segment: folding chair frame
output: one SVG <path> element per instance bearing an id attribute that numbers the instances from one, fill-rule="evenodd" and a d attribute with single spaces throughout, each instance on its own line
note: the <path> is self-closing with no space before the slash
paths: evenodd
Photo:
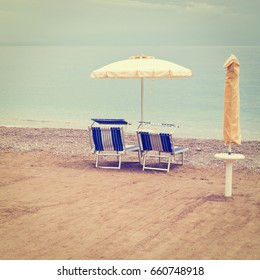
<path id="1" fill-rule="evenodd" d="M 151 136 L 156 134 L 159 140 L 159 135 L 162 133 L 160 133 L 145 129 L 140 129 L 140 126 L 144 124 L 144 125 L 149 124 L 154 124 L 147 122 L 142 122 L 139 126 L 137 133 L 138 142 L 140 149 L 140 153 L 143 159 L 142 163 L 143 167 L 143 170 L 148 169 L 153 170 L 164 171 L 169 172 L 170 170 L 171 163 L 177 164 L 179 165 L 183 165 L 183 158 L 184 160 L 183 153 L 185 152 L 189 149 L 188 148 L 178 147 L 174 147 L 173 144 L 173 132 L 169 133 L 164 133 L 164 135 L 167 139 L 168 141 L 167 145 L 169 146 L 164 149 L 165 150 L 159 148 L 162 143 L 159 143 L 155 148 L 154 150 L 154 147 L 144 147 L 143 142 L 141 135 L 143 133 L 144 133 L 148 136 L 149 136 L 148 142 L 151 141 Z M 147 159 L 149 158 L 158 158 L 159 160 L 159 164 L 163 162 L 167 164 L 166 168 L 155 167 L 147 166 Z M 178 126 L 171 124 L 162 124 L 162 126 L 173 127 L 177 128 Z M 177 159 L 177 155 L 182 157 L 181 158 L 180 160 Z M 150 154 L 153 152 L 157 152 L 159 154 Z M 162 159 L 166 159 L 166 162 L 160 160 Z M 156 124 L 154 125 L 158 125 L 160 124 Z"/>
<path id="2" fill-rule="evenodd" d="M 122 154 L 116 153 L 118 154 L 105 154 L 99 152 L 99 150 L 96 154 L 96 168 L 113 169 L 119 169 L 121 168 L 122 158 Z M 118 157 L 118 165 L 114 167 L 113 166 L 109 166 L 99 165 L 99 157 L 104 157 L 102 156 L 107 157 L 116 157 L 114 156 Z"/>
<path id="3" fill-rule="evenodd" d="M 139 162 L 141 162 L 141 157 L 139 151 L 139 147 L 134 145 L 125 145 L 124 135 L 124 131 L 122 125 L 124 125 L 128 124 L 125 120 L 119 119 L 121 120 L 113 119 L 93 119 L 92 118 L 93 122 L 91 126 L 89 126 L 89 134 L 90 142 L 92 153 L 96 153 L 96 168 L 115 169 L 121 169 L 122 157 L 122 155 L 126 154 L 127 151 L 137 151 L 138 153 Z M 112 147 L 107 148 L 107 146 L 103 147 L 104 148 L 99 148 L 97 144 L 96 146 L 93 139 L 93 132 L 94 124 L 97 123 L 103 125 L 100 127 L 101 133 L 105 131 L 109 131 L 112 125 L 114 129 L 116 129 L 120 134 L 120 139 L 116 139 L 120 141 L 120 149 L 116 150 Z M 101 165 L 100 162 L 100 157 L 115 157 L 119 160 L 116 161 L 119 163 L 115 166 L 111 166 Z"/>

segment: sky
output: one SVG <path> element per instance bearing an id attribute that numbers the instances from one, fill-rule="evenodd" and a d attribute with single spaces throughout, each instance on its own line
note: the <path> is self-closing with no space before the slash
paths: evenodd
<path id="1" fill-rule="evenodd" d="M 260 0 L 137 0 L 0 0 L 0 45 L 147 45 L 260 45 L 259 29 L 260 21 L 259 13 L 260 9 Z"/>

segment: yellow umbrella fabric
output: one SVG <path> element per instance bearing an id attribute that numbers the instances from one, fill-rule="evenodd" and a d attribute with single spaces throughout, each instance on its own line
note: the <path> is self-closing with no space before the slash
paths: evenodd
<path id="1" fill-rule="evenodd" d="M 241 144 L 240 120 L 240 101 L 239 82 L 239 78 L 240 64 L 236 56 L 232 54 L 227 60 L 224 65 L 224 68 L 227 68 L 225 83 L 224 100 L 224 141 L 225 145 L 229 145 L 230 153 L 231 151 L 231 145 L 237 145 Z"/>
<path id="2" fill-rule="evenodd" d="M 244 155 L 231 153 L 231 146 L 241 144 L 240 119 L 240 103 L 239 82 L 239 78 L 240 64 L 236 56 L 232 54 L 227 60 L 224 65 L 225 68 L 227 68 L 226 75 L 225 83 L 224 100 L 224 144 L 228 146 L 228 153 L 220 153 L 215 155 L 215 157 L 224 161 L 226 165 L 226 171 L 225 194 L 226 197 L 232 197 L 232 173 L 233 163 L 237 160 L 241 160 L 245 158 Z"/>

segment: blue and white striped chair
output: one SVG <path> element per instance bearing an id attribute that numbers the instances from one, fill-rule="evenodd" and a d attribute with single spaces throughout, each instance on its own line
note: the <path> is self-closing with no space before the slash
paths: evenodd
<path id="1" fill-rule="evenodd" d="M 121 169 L 122 155 L 130 151 L 134 151 L 138 152 L 139 161 L 140 163 L 139 146 L 137 145 L 125 145 L 123 126 L 129 124 L 125 120 L 121 119 L 92 119 L 93 121 L 92 125 L 89 127 L 89 131 L 91 147 L 92 153 L 96 153 L 96 167 L 100 168 Z M 118 157 L 118 165 L 114 167 L 115 166 L 108 166 L 100 165 L 100 157 L 104 156 L 109 157 Z M 100 126 L 94 126 L 94 124 L 98 124 Z"/>
<path id="2" fill-rule="evenodd" d="M 173 142 L 173 133 L 162 133 L 149 130 L 142 129 L 137 131 L 137 135 L 140 151 L 143 158 L 143 170 L 147 169 L 151 169 L 156 170 L 165 171 L 169 172 L 171 163 L 179 164 L 183 165 L 183 153 L 189 150 L 188 148 L 180 147 L 174 147 Z M 146 163 L 148 157 L 153 158 L 159 158 L 159 164 L 162 162 L 161 159 L 166 159 L 167 166 L 166 168 L 160 167 L 147 166 Z M 177 155 L 181 157 L 181 159 L 177 159 Z"/>

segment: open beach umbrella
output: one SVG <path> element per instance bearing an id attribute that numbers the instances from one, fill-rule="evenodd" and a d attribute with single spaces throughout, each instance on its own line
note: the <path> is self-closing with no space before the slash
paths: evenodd
<path id="1" fill-rule="evenodd" d="M 91 75 L 92 78 L 141 78 L 141 121 L 145 120 L 144 119 L 143 109 L 144 97 L 144 78 L 169 78 L 188 77 L 192 76 L 191 70 L 171 62 L 154 58 L 153 56 L 133 56 L 128 59 L 115 62 L 107 65 L 103 67 L 92 72 Z"/>
<path id="2" fill-rule="evenodd" d="M 239 78 L 240 64 L 237 58 L 232 54 L 227 60 L 223 67 L 227 69 L 226 73 L 224 95 L 224 126 L 223 130 L 224 140 L 224 144 L 228 146 L 228 153 L 215 154 L 216 158 L 224 160 L 226 164 L 226 175 L 225 196 L 232 196 L 232 172 L 233 162 L 237 160 L 244 159 L 244 155 L 231 153 L 231 149 L 232 145 L 241 145 L 240 119 L 240 101 L 239 82 Z"/>

